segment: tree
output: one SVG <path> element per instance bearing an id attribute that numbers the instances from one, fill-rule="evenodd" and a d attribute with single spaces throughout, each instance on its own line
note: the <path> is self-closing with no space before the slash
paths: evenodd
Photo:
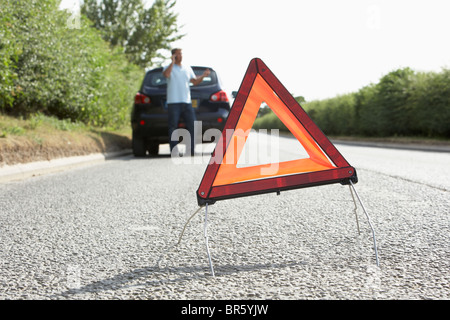
<path id="1" fill-rule="evenodd" d="M 153 4 L 150 8 L 146 9 L 143 4 L 142 0 L 85 0 L 81 7 L 81 13 L 87 16 L 93 23 L 93 27 L 101 30 L 103 39 L 110 43 L 112 47 L 122 47 L 129 61 L 137 65 L 145 68 L 151 65 L 155 58 L 162 58 L 158 51 L 161 49 L 170 49 L 170 44 L 175 41 L 183 37 L 183 35 L 178 35 L 177 16 L 172 10 L 177 0 L 155 0 Z"/>

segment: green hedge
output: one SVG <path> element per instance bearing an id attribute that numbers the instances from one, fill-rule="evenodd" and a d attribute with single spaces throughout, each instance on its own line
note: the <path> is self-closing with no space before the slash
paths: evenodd
<path id="1" fill-rule="evenodd" d="M 3 0 L 0 9 L 0 112 L 26 116 L 39 112 L 50 115 L 100 126 L 121 126 L 128 123 L 130 109 L 134 95 L 145 72 L 133 64 L 128 63 L 121 49 L 112 50 L 107 43 L 102 40 L 99 32 L 89 26 L 90 22 L 82 16 L 76 25 L 69 13 L 58 9 L 59 0 Z"/>
<path id="2" fill-rule="evenodd" d="M 416 72 L 407 67 L 392 72 L 382 77 L 377 84 L 372 84 L 362 88 L 357 92 L 339 96 L 330 99 L 313 101 L 301 104 L 317 125 L 328 135 L 387 137 L 388 136 L 414 136 L 444 138 L 450 138 L 450 69 L 444 69 L 440 72 Z M 272 112 L 256 120 L 253 128 L 276 128 L 283 130 L 281 123 Z"/>

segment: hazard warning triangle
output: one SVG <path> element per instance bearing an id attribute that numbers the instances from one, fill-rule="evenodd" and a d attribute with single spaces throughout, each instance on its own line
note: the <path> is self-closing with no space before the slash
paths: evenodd
<path id="1" fill-rule="evenodd" d="M 234 102 L 220 138 L 213 153 L 197 192 L 198 205 L 212 204 L 219 200 L 272 192 L 336 183 L 349 184 L 350 178 L 353 183 L 357 182 L 356 171 L 344 158 L 288 91 L 260 59 L 255 58 L 250 63 Z M 258 113 L 260 105 L 265 102 L 303 146 L 309 157 L 276 163 L 242 167 L 237 165 L 243 148 Z"/>

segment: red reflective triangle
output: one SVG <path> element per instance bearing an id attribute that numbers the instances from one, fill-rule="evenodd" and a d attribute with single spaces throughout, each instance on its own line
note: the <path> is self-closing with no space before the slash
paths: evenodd
<path id="1" fill-rule="evenodd" d="M 198 205 L 211 204 L 218 200 L 227 199 L 264 193 L 335 183 L 347 184 L 350 179 L 356 184 L 357 180 L 356 171 L 349 164 L 298 103 L 263 62 L 256 57 L 250 63 L 230 112 L 222 133 L 211 158 L 197 192 Z M 257 115 L 260 105 L 264 100 L 302 145 L 308 154 L 310 158 L 280 162 L 276 164 L 260 165 L 241 168 L 237 167 L 237 162 Z"/>

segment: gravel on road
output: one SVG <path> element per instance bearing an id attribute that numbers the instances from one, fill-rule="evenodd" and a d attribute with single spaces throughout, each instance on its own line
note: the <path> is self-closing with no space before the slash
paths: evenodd
<path id="1" fill-rule="evenodd" d="M 376 266 L 371 232 L 361 207 L 357 211 L 361 234 L 358 234 L 352 198 L 348 187 L 339 184 L 281 192 L 223 201 L 209 206 L 208 223 L 209 246 L 216 277 L 211 277 L 204 240 L 204 210 L 200 211 L 187 226 L 180 244 L 174 247 L 188 218 L 198 209 L 195 194 L 206 165 L 176 165 L 167 157 L 161 156 L 156 158 L 135 159 L 130 157 L 60 173 L 0 184 L 0 299 L 109 299 L 179 300 L 184 299 L 226 300 L 249 299 L 450 299 L 450 238 L 449 217 L 450 199 L 448 191 L 367 170 L 358 170 L 359 182 L 355 186 L 370 216 L 376 232 L 380 266 Z"/>

